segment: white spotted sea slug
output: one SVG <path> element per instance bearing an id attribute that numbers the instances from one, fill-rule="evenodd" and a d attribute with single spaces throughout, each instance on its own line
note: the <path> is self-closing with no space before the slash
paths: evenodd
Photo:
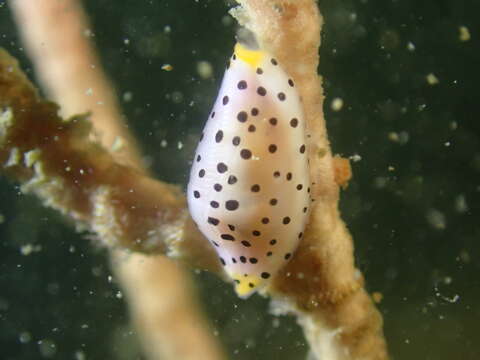
<path id="1" fill-rule="evenodd" d="M 302 237 L 307 220 L 310 200 L 310 185 L 305 132 L 305 122 L 301 102 L 293 80 L 284 72 L 276 59 L 263 50 L 251 49 L 242 44 L 237 43 L 224 76 L 220 90 L 203 132 L 193 160 L 187 192 L 189 209 L 193 219 L 201 231 L 214 247 L 226 272 L 234 281 L 237 294 L 245 298 L 265 285 L 291 257 Z"/>

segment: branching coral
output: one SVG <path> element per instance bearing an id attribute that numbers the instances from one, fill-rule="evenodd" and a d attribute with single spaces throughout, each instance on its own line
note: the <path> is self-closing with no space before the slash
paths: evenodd
<path id="1" fill-rule="evenodd" d="M 271 292 L 277 296 L 285 295 L 284 301 L 295 309 L 309 341 L 319 358 L 338 359 L 383 359 L 387 357 L 381 327 L 381 318 L 368 295 L 363 289 L 363 278 L 354 265 L 352 239 L 340 217 L 338 209 L 339 187 L 335 180 L 335 161 L 331 154 L 323 115 L 321 79 L 317 76 L 318 52 L 322 20 L 315 2 L 310 0 L 286 1 L 238 0 L 241 6 L 233 11 L 234 16 L 245 26 L 255 33 L 261 44 L 278 57 L 298 86 L 303 99 L 308 131 L 311 135 L 309 149 L 313 195 L 315 199 L 305 237 L 292 260 L 274 281 Z M 329 334 L 334 340 L 329 344 Z"/>
<path id="2" fill-rule="evenodd" d="M 112 267 L 128 301 L 131 315 L 146 355 L 152 359 L 197 359 L 199 353 L 210 359 L 224 359 L 224 354 L 200 310 L 186 271 L 164 256 L 126 255 L 125 251 L 137 242 L 133 233 L 142 220 L 141 211 L 137 220 L 126 213 L 136 210 L 139 203 L 148 204 L 132 193 L 136 187 L 144 189 L 144 200 L 158 196 L 167 201 L 168 216 L 151 208 L 150 224 L 142 228 L 149 238 L 159 236 L 166 224 L 160 219 L 185 218 L 182 198 L 171 196 L 166 188 L 176 191 L 174 187 L 148 180 L 134 141 L 122 120 L 112 90 L 103 72 L 94 50 L 85 32 L 89 25 L 78 1 L 48 1 L 36 2 L 16 0 L 10 3 L 27 49 L 44 88 L 61 105 L 64 115 L 93 110 L 89 123 L 80 124 L 86 131 L 72 131 L 75 135 L 64 129 L 67 125 L 55 114 L 58 108 L 39 99 L 33 88 L 19 71 L 14 61 L 3 54 L 1 67 L 2 108 L 10 110 L 7 114 L 16 114 L 14 129 L 6 129 L 0 135 L 5 141 L 0 152 L 4 158 L 12 154 L 11 160 L 22 160 L 23 153 L 36 149 L 32 154 L 41 154 L 35 166 L 43 171 L 45 181 L 24 189 L 37 193 L 44 201 L 74 219 L 77 227 L 95 232 L 100 243 L 125 240 L 124 246 L 111 246 Z M 192 253 L 193 260 L 200 259 L 199 266 L 208 268 L 210 263 L 217 265 L 209 255 L 207 246 L 203 252 L 204 242 L 200 241 L 194 249 L 199 249 L 199 254 Z M 28 169 L 23 177 L 22 163 L 18 166 L 2 169 L 25 184 L 35 175 Z M 45 145 L 42 139 L 51 139 L 48 134 L 52 127 L 62 132 L 62 146 Z M 36 139 L 28 142 L 21 136 L 18 144 L 11 144 L 7 136 L 22 128 L 22 135 Z M 75 176 L 89 172 L 93 177 L 87 186 L 79 187 Z M 108 169 L 117 173 L 117 179 L 111 177 L 112 183 L 108 184 L 99 179 L 107 175 Z M 102 148 L 111 149 L 119 138 L 123 144 L 122 150 L 108 152 Z M 159 252 L 165 247 L 161 241 L 148 251 Z M 94 174 L 91 167 L 96 165 L 107 172 Z M 114 160 L 120 164 L 128 164 L 132 169 L 114 164 Z M 65 171 L 71 175 L 70 180 L 64 179 Z M 51 148 L 47 153 L 41 151 L 44 147 Z M 112 194 L 117 194 L 122 199 L 114 199 Z M 129 193 L 130 201 L 122 196 Z M 70 164 L 60 165 L 66 159 Z M 160 217 L 156 222 L 154 213 Z M 173 332 L 172 323 L 177 323 Z M 52 27 L 52 18 L 56 25 Z"/>
<path id="3" fill-rule="evenodd" d="M 163 253 L 183 260 L 192 266 L 204 268 L 222 275 L 209 244 L 194 227 L 185 208 L 185 200 L 179 188 L 150 178 L 139 162 L 133 139 L 128 141 L 126 160 L 107 150 L 92 135 L 92 128 L 85 115 L 61 119 L 54 104 L 42 101 L 11 59 L 2 52 L 0 67 L 0 106 L 3 110 L 0 120 L 0 160 L 5 166 L 1 169 L 22 183 L 24 190 L 37 194 L 45 203 L 72 218 L 79 227 L 95 233 L 100 241 L 111 248 L 124 249 L 151 254 Z M 363 287 L 363 278 L 354 265 L 352 239 L 338 212 L 339 187 L 348 177 L 348 165 L 332 156 L 323 119 L 321 79 L 317 76 L 318 52 L 322 20 L 314 0 L 287 1 L 239 0 L 239 6 L 232 11 L 239 23 L 254 32 L 260 43 L 278 58 L 295 81 L 303 99 L 310 138 L 309 154 L 315 201 L 305 236 L 293 259 L 273 280 L 266 292 L 271 298 L 274 312 L 288 311 L 297 317 L 317 359 L 388 359 L 381 327 L 381 317 Z M 153 296 L 164 297 L 146 271 L 135 273 L 136 266 L 120 266 L 119 275 L 126 281 L 137 324 L 146 329 L 159 325 L 146 320 L 156 311 L 151 306 L 142 311 L 144 304 L 154 304 Z M 43 54 L 43 60 L 38 59 L 40 50 L 33 40 L 41 27 L 22 27 L 33 57 L 42 66 L 36 66 L 45 76 L 44 81 L 61 104 L 63 86 L 56 86 L 58 74 L 49 74 L 48 60 L 53 54 Z M 131 139 L 114 115 L 106 126 L 94 112 L 93 126 L 111 130 L 109 140 L 102 140 L 103 145 L 112 145 L 112 134 Z M 14 2 L 19 23 L 24 24 L 34 16 L 24 1 Z M 144 267 L 151 271 L 165 259 L 147 259 Z M 63 6 L 70 4 L 68 16 L 75 18 L 80 12 L 73 3 L 64 2 Z M 86 40 L 78 35 L 78 27 L 69 39 L 82 44 Z M 140 291 L 135 295 L 134 284 L 142 279 L 146 282 Z M 83 103 L 79 96 L 73 96 L 69 103 Z M 222 357 L 214 349 L 209 359 Z M 99 93 L 108 92 L 108 84 L 98 89 Z M 109 101 L 106 107 L 115 108 L 115 101 Z M 150 351 L 153 360 L 161 353 Z M 154 342 L 153 337 L 144 342 L 149 346 Z M 66 106 L 70 109 L 83 109 L 75 106 Z M 44 34 L 52 34 L 43 27 Z M 83 54 L 74 51 L 81 58 Z"/>
<path id="4" fill-rule="evenodd" d="M 98 144 L 88 140 L 92 127 L 86 116 L 75 116 L 65 121 L 57 115 L 58 107 L 39 98 L 35 90 L 18 68 L 16 61 L 0 49 L 0 107 L 3 111 L 0 116 L 0 155 L 1 171 L 21 182 L 23 191 L 34 193 L 43 200 L 45 205 L 56 209 L 73 219 L 79 229 L 87 229 L 96 234 L 99 240 L 112 247 L 138 249 L 144 252 L 162 252 L 167 246 L 163 240 L 176 237 L 169 233 L 171 224 L 164 229 L 162 223 L 169 222 L 177 217 L 173 224 L 184 218 L 183 210 L 176 187 L 168 186 L 150 179 L 136 170 L 115 163 L 112 156 Z M 212 359 L 222 359 L 221 351 L 207 331 L 194 299 L 188 279 L 177 265 L 162 257 L 143 257 L 138 255 L 127 257 L 122 253 L 114 251 L 114 268 L 126 291 L 136 323 L 146 335 L 141 339 L 152 358 L 182 359 L 195 359 L 199 351 L 206 354 Z M 189 318 L 177 325 L 178 334 L 173 334 L 166 328 L 183 318 Z M 149 249 L 147 243 L 127 240 L 131 236 L 135 239 L 148 239 L 158 245 Z M 207 250 L 198 265 L 208 267 L 209 255 Z M 150 213 L 148 223 L 139 223 L 146 212 Z M 184 337 L 191 333 L 191 345 L 186 347 Z M 139 224 L 147 232 L 135 233 Z M 162 291 L 167 291 L 171 296 L 161 297 Z M 163 274 L 162 281 L 158 281 L 158 274 Z M 126 244 L 118 243 L 123 238 Z"/>

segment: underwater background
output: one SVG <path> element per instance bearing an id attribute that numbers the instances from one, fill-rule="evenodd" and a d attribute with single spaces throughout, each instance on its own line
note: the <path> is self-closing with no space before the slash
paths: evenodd
<path id="1" fill-rule="evenodd" d="M 375 292 L 384 318 L 384 329 L 392 359 L 479 359 L 480 353 L 480 161 L 479 77 L 480 51 L 478 36 L 480 3 L 476 1 L 416 0 L 319 0 L 324 22 L 319 71 L 324 78 L 325 100 L 324 109 L 333 152 L 352 159 L 354 178 L 341 196 L 341 212 L 354 238 L 357 265 L 365 276 L 368 291 Z M 157 178 L 185 186 L 191 159 L 200 133 L 215 96 L 234 43 L 236 24 L 226 13 L 233 2 L 198 0 L 147 1 L 143 0 L 84 0 L 92 25 L 93 38 L 106 71 L 115 86 L 126 118 Z M 56 212 L 42 207 L 36 198 L 21 194 L 17 185 L 0 177 L 0 359 L 142 359 L 122 295 L 110 271 L 105 250 L 97 246 L 84 234 L 75 233 L 72 225 Z M 268 315 L 268 301 L 256 295 L 247 301 L 236 298 L 230 285 L 207 273 L 191 271 L 210 320 L 232 359 L 304 359 L 309 348 L 293 318 Z M 7 5 L 0 0 L 0 44 L 20 60 L 30 79 L 36 79 L 29 60 L 25 55 Z M 171 71 L 161 70 L 166 63 L 172 66 Z"/>

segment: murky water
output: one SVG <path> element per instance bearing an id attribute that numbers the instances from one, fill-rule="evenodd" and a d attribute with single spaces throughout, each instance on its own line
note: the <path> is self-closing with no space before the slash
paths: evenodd
<path id="1" fill-rule="evenodd" d="M 320 72 L 324 77 L 326 119 L 333 151 L 352 160 L 354 177 L 348 189 L 342 193 L 341 210 L 355 240 L 357 265 L 365 275 L 369 291 L 374 292 L 385 321 L 385 332 L 393 359 L 477 359 L 480 355 L 478 339 L 480 316 L 480 224 L 480 128 L 477 117 L 479 48 L 476 44 L 479 5 L 472 1 L 346 1 L 322 0 L 320 5 L 325 18 Z M 140 359 L 134 332 L 129 326 L 125 304 L 106 262 L 105 250 L 95 246 L 53 210 L 44 209 L 34 197 L 22 195 L 16 185 L 0 177 L 0 354 L 2 359 Z M 227 5 L 219 1 L 124 1 L 85 1 L 93 23 L 92 32 L 106 70 L 116 86 L 121 105 L 156 177 L 184 185 L 198 136 L 214 98 L 234 41 L 235 23 L 226 15 Z M 216 332 L 234 359 L 303 359 L 308 349 L 300 330 L 292 318 L 276 318 L 268 314 L 268 301 L 256 296 L 246 302 L 235 298 L 231 287 L 206 273 L 193 274 Z M 7 6 L 0 1 L 0 45 L 18 57 L 31 79 L 35 77 L 24 52 Z"/>

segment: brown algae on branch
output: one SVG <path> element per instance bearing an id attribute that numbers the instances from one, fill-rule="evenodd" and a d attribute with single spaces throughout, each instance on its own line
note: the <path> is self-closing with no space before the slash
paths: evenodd
<path id="1" fill-rule="evenodd" d="M 75 220 L 77 228 L 90 231 L 97 235 L 99 241 L 107 245 L 148 253 L 167 253 L 188 260 L 192 265 L 218 272 L 217 261 L 189 220 L 183 195 L 179 187 L 154 180 L 134 169 L 118 164 L 107 150 L 91 139 L 92 126 L 87 115 L 74 116 L 64 121 L 58 114 L 58 106 L 39 97 L 37 92 L 19 68 L 17 62 L 3 50 L 0 50 L 0 128 L 0 171 L 21 182 L 23 191 L 33 193 L 40 197 L 44 203 Z M 193 249 L 190 256 L 185 248 Z"/>

